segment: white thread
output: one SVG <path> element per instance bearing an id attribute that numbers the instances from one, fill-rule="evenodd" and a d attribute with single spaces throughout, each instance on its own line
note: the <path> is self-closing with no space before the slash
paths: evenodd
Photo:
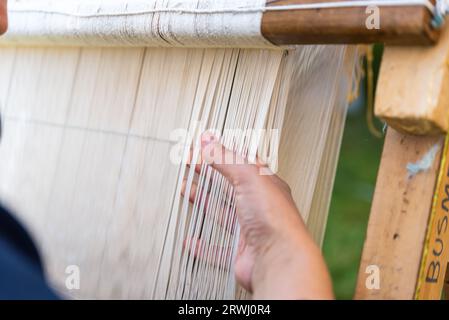
<path id="1" fill-rule="evenodd" d="M 449 0 L 439 0 L 436 2 L 435 9 L 435 10 L 437 14 L 446 15 L 449 13 Z"/>
<path id="2" fill-rule="evenodd" d="M 432 166 L 434 162 L 436 155 L 438 152 L 440 148 L 438 144 L 435 144 L 435 145 L 431 147 L 427 153 L 420 159 L 414 163 L 408 163 L 406 167 L 408 172 L 408 178 L 410 178 L 414 176 L 420 172 L 424 172 L 430 169 Z"/>
<path id="3" fill-rule="evenodd" d="M 206 9 L 181 7 L 182 8 L 153 8 L 130 12 L 107 12 L 91 14 L 80 14 L 76 12 L 65 11 L 61 10 L 41 9 L 14 8 L 9 10 L 11 12 L 21 12 L 55 14 L 81 18 L 95 18 L 102 17 L 125 16 L 139 15 L 161 13 L 196 14 L 222 14 L 231 13 L 235 14 L 244 13 L 261 13 L 269 11 L 307 10 L 319 9 L 342 8 L 377 6 L 383 7 L 402 6 L 424 6 L 433 14 L 435 10 L 435 6 L 428 0 L 361 0 L 359 1 L 349 1 L 327 2 L 312 3 L 289 5 L 250 7 L 230 7 L 218 9 L 214 8 L 204 8 Z M 448 7 L 447 0 L 437 0 L 437 4 L 446 8 Z M 192 2 L 184 2 L 187 3 L 194 3 Z"/>
<path id="4" fill-rule="evenodd" d="M 265 0 L 198 0 L 194 1 L 176 0 L 63 0 L 16 0 L 9 3 L 10 21 L 8 34 L 0 40 L 0 44 L 53 45 L 83 46 L 87 45 L 104 46 L 149 46 L 224 47 L 270 48 L 276 47 L 264 38 L 261 32 L 262 13 L 268 11 L 301 10 L 374 6 L 424 6 L 435 15 L 434 26 L 440 26 L 443 20 L 441 12 L 446 12 L 449 0 L 437 0 L 437 8 L 428 0 L 362 0 L 297 4 L 265 7 Z"/>
<path id="5" fill-rule="evenodd" d="M 227 13 L 225 8 L 234 7 L 260 8 L 265 4 L 265 0 L 200 0 L 196 1 L 170 0 L 108 0 L 17 0 L 9 3 L 10 22 L 7 34 L 0 41 L 6 44 L 86 46 L 87 45 L 104 46 L 142 46 L 227 47 L 252 47 L 256 48 L 275 47 L 261 35 L 261 27 L 262 12 L 244 12 L 240 14 Z M 193 12 L 224 11 L 219 14 L 186 14 L 187 11 Z"/>

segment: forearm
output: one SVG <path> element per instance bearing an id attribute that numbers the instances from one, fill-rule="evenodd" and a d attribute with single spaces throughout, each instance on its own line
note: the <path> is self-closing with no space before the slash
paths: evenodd
<path id="1" fill-rule="evenodd" d="M 325 264 L 319 249 L 304 229 L 297 231 L 290 237 L 284 233 L 283 239 L 281 239 L 256 260 L 253 276 L 253 297 L 256 299 L 333 299 L 331 280 Z"/>

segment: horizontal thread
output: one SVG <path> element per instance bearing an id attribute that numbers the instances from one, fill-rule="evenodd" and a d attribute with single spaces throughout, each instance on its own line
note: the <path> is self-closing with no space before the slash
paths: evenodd
<path id="1" fill-rule="evenodd" d="M 362 7 L 377 6 L 381 7 L 422 6 L 426 8 L 433 14 L 435 13 L 435 6 L 428 0 L 360 0 L 358 1 L 348 1 L 330 2 L 310 3 L 304 4 L 286 5 L 263 7 L 245 7 L 205 9 L 197 8 L 153 8 L 142 10 L 126 12 L 98 12 L 90 14 L 85 14 L 60 10 L 23 8 L 12 8 L 8 11 L 16 13 L 36 13 L 62 15 L 80 18 L 89 18 L 110 17 L 127 16 L 151 14 L 175 13 L 180 14 L 233 14 L 260 13 L 272 11 L 306 10 Z"/>

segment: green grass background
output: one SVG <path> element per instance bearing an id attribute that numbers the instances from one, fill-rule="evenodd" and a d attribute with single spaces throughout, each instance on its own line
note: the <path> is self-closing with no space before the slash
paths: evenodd
<path id="1" fill-rule="evenodd" d="M 374 138 L 366 127 L 364 114 L 360 113 L 348 116 L 344 134 L 331 205 L 323 249 L 325 258 L 330 270 L 334 285 L 335 294 L 338 299 L 351 299 L 353 295 L 370 209 L 382 147 L 382 139 Z"/>
<path id="2" fill-rule="evenodd" d="M 331 204 L 327 228 L 323 248 L 324 256 L 330 270 L 337 299 L 353 299 L 356 281 L 367 225 L 372 198 L 383 145 L 383 139 L 376 138 L 370 133 L 366 124 L 366 107 L 363 105 L 348 115 L 346 122 Z M 382 51 L 382 47 L 375 47 L 374 73 L 376 82 Z M 382 127 L 380 123 L 376 121 L 376 127 Z"/>

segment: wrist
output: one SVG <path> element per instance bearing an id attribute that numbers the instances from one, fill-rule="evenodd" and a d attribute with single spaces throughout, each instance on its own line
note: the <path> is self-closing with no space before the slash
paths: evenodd
<path id="1" fill-rule="evenodd" d="M 319 248 L 308 234 L 303 224 L 304 231 L 297 230 L 300 227 L 291 225 L 285 229 L 274 238 L 270 246 L 256 258 L 252 278 L 252 285 L 254 298 L 265 299 L 333 299 L 332 288 L 330 278 Z"/>

